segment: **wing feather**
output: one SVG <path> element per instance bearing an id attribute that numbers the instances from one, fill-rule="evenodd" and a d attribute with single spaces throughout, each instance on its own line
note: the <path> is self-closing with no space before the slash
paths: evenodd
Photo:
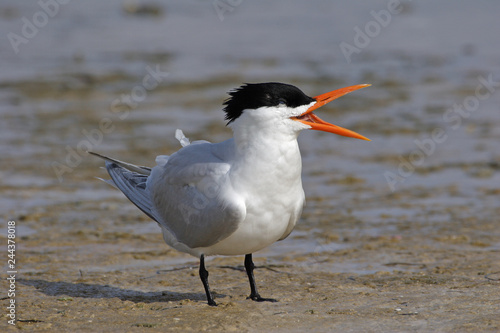
<path id="1" fill-rule="evenodd" d="M 246 209 L 243 201 L 233 190 L 227 176 L 230 166 L 225 157 L 232 146 L 226 142 L 218 144 L 204 143 L 192 144 L 180 150 L 169 158 L 167 165 L 154 167 L 148 183 L 155 209 L 163 222 L 159 222 L 172 233 L 178 241 L 192 248 L 211 246 L 232 234 L 246 215 Z"/>
<path id="2" fill-rule="evenodd" d="M 128 199 L 146 214 L 157 222 L 174 237 L 164 238 L 169 240 L 169 245 L 178 248 L 177 243 L 181 243 L 192 249 L 199 247 L 208 247 L 226 238 L 236 230 L 240 222 L 244 220 L 246 213 L 246 207 L 242 198 L 233 191 L 228 175 L 231 166 L 229 162 L 230 158 L 233 154 L 234 145 L 232 139 L 224 142 L 215 144 L 201 141 L 191 143 L 170 156 L 157 156 L 157 165 L 153 168 L 138 166 L 111 158 L 95 153 L 90 153 L 106 160 L 106 168 L 112 179 L 112 183 L 122 191 Z"/>

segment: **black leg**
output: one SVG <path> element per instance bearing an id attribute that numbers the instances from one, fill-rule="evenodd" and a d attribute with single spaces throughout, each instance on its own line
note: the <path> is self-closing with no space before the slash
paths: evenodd
<path id="1" fill-rule="evenodd" d="M 202 282 L 205 290 L 208 303 L 208 305 L 213 306 L 217 306 L 217 305 L 213 299 L 212 295 L 209 288 L 208 279 L 209 274 L 207 270 L 205 268 L 204 259 L 204 255 L 202 254 L 200 258 L 200 260 L 199 275 Z"/>
<path id="2" fill-rule="evenodd" d="M 251 292 L 250 296 L 248 297 L 247 298 L 260 302 L 266 301 L 273 302 L 277 302 L 277 300 L 276 299 L 268 298 L 262 298 L 257 291 L 253 271 L 255 267 L 252 258 L 252 254 L 247 254 L 245 257 L 245 267 L 249 280 L 250 284 Z"/>

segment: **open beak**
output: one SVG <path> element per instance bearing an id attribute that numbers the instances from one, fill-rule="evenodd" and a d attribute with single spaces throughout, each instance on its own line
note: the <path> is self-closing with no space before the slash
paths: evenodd
<path id="1" fill-rule="evenodd" d="M 343 88 L 313 97 L 317 102 L 301 115 L 290 118 L 293 120 L 298 121 L 310 126 L 314 130 L 318 130 L 332 133 L 343 136 L 356 138 L 371 141 L 371 140 L 355 132 L 327 122 L 322 120 L 312 112 L 314 110 L 344 95 L 356 90 L 370 86 L 370 84 L 362 84 Z"/>

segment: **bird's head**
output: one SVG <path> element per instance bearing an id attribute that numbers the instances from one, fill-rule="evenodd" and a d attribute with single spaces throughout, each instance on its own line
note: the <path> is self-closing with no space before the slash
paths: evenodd
<path id="1" fill-rule="evenodd" d="M 226 115 L 225 119 L 228 120 L 228 125 L 234 128 L 242 128 L 269 129 L 273 131 L 295 133 L 305 129 L 319 130 L 336 134 L 371 141 L 367 138 L 352 131 L 329 123 L 322 120 L 311 111 L 313 111 L 335 99 L 353 91 L 369 86 L 368 84 L 357 85 L 339 89 L 314 97 L 309 97 L 296 87 L 292 85 L 274 82 L 267 83 L 247 84 L 229 92 L 230 97 L 224 102 Z"/>

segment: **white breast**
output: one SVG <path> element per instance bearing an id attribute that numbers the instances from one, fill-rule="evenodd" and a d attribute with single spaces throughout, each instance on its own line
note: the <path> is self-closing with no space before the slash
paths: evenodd
<path id="1" fill-rule="evenodd" d="M 300 216 L 305 199 L 301 179 L 301 159 L 297 140 L 281 141 L 279 145 L 262 145 L 262 143 L 251 145 L 240 151 L 240 155 L 236 156 L 228 176 L 234 190 L 239 196 L 243 197 L 246 207 L 246 218 L 232 235 L 208 248 L 196 249 L 207 255 L 240 255 L 252 253 L 262 249 L 279 240 L 284 238 L 290 233 Z"/>

